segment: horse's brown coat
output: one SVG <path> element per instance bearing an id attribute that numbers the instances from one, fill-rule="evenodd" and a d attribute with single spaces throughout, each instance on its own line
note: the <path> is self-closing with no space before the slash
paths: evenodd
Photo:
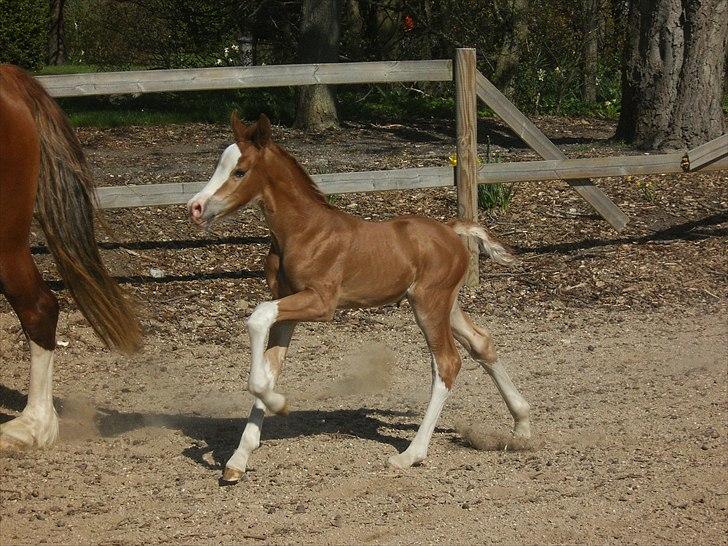
<path id="1" fill-rule="evenodd" d="M 29 340 L 45 351 L 54 351 L 58 308 L 57 300 L 43 280 L 32 258 L 29 245 L 30 226 L 35 207 L 48 244 L 61 274 L 83 314 L 106 343 L 125 351 L 135 350 L 140 340 L 140 327 L 129 305 L 101 262 L 94 236 L 93 184 L 78 139 L 60 108 L 33 77 L 16 67 L 0 64 L 0 288 L 15 311 Z M 9 428 L 7 424 L 0 435 L 0 445 Z"/>

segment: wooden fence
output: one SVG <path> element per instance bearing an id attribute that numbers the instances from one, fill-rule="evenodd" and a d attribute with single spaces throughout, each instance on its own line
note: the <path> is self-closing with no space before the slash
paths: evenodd
<path id="1" fill-rule="evenodd" d="M 728 134 L 689 151 L 667 154 L 569 159 L 489 81 L 475 69 L 475 50 L 464 48 L 457 50 L 455 68 L 450 60 L 407 61 L 289 65 L 119 72 L 41 76 L 37 77 L 53 97 L 63 97 L 131 93 L 227 89 L 322 84 L 345 84 L 422 81 L 456 81 L 456 145 L 458 160 L 454 175 L 452 167 L 442 167 L 322 174 L 313 177 L 325 194 L 428 188 L 457 185 L 458 216 L 465 219 L 477 219 L 476 197 L 478 184 L 543 180 L 564 180 L 619 232 L 629 219 L 590 179 L 612 176 L 642 175 L 702 170 L 728 169 Z M 477 166 L 476 97 L 490 107 L 522 139 L 545 160 Z M 204 182 L 103 187 L 96 190 L 103 209 L 183 204 L 204 186 Z M 471 251 L 471 265 L 467 281 L 471 285 L 477 283 L 477 249 L 471 240 L 467 242 Z"/>

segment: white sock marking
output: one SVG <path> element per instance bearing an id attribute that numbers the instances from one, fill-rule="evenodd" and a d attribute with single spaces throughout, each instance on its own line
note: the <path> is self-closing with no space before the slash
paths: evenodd
<path id="1" fill-rule="evenodd" d="M 44 447 L 51 444 L 56 440 L 58 433 L 58 419 L 53 403 L 53 374 L 54 352 L 41 347 L 30 340 L 31 365 L 30 381 L 27 404 L 19 417 L 3 425 L 0 429 L 0 433 L 14 438 L 30 446 Z"/>
<path id="2" fill-rule="evenodd" d="M 285 405 L 285 398 L 280 394 L 273 392 L 274 378 L 269 362 L 265 359 L 265 349 L 270 328 L 276 321 L 278 314 L 278 301 L 271 301 L 259 304 L 249 318 L 247 324 L 249 332 L 251 349 L 251 365 L 248 384 L 250 392 L 262 400 L 267 408 L 273 412 L 277 412 L 283 409 Z"/>
<path id="3" fill-rule="evenodd" d="M 516 388 L 506 370 L 500 362 L 492 364 L 482 364 L 493 380 L 514 419 L 514 435 L 527 438 L 530 438 L 530 407 L 528 403 L 522 396 Z"/>
<path id="4" fill-rule="evenodd" d="M 391 465 L 401 468 L 406 468 L 425 459 L 433 432 L 442 410 L 445 403 L 450 394 L 450 391 L 441 379 L 437 370 L 437 364 L 433 356 L 432 362 L 433 370 L 433 379 L 431 391 L 431 396 L 422 422 L 413 440 L 408 448 L 402 453 L 394 456 L 389 459 Z"/>
<path id="5" fill-rule="evenodd" d="M 265 405 L 260 399 L 256 398 L 247 421 L 246 426 L 240 440 L 239 446 L 227 462 L 226 467 L 233 468 L 242 472 L 245 472 L 248 460 L 252 452 L 259 447 L 262 425 L 265 412 Z"/>

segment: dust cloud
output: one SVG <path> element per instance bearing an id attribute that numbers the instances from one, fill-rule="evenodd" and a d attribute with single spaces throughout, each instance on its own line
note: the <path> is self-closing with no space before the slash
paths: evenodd
<path id="1" fill-rule="evenodd" d="M 94 405 L 88 400 L 81 398 L 68 398 L 63 400 L 59 413 L 59 438 L 64 442 L 70 442 L 87 440 L 100 437 L 97 421 L 97 411 Z"/>
<path id="2" fill-rule="evenodd" d="M 373 344 L 361 348 L 345 358 L 345 369 L 342 377 L 332 383 L 324 385 L 313 385 L 304 391 L 298 393 L 295 397 L 301 400 L 320 400 L 330 398 L 378 393 L 386 390 L 391 386 L 395 361 L 394 352 L 383 344 Z"/>
<path id="3" fill-rule="evenodd" d="M 515 437 L 509 434 L 484 429 L 480 426 L 475 424 L 462 422 L 455 422 L 455 428 L 465 442 L 476 450 L 485 451 L 530 451 L 535 450 L 540 446 L 532 439 L 528 439 Z"/>

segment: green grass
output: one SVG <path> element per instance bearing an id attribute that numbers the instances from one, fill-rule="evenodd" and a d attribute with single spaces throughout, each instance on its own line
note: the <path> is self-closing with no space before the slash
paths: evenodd
<path id="1" fill-rule="evenodd" d="M 497 210 L 503 212 L 508 208 L 515 194 L 515 184 L 494 183 L 496 184 L 479 184 L 477 188 L 477 202 L 478 206 L 481 210 L 488 211 Z M 498 154 L 491 154 L 490 145 L 490 136 L 488 136 L 487 141 L 485 163 L 498 163 L 502 160 Z"/>
<path id="2" fill-rule="evenodd" d="M 494 183 L 496 184 L 482 184 L 478 185 L 477 198 L 478 206 L 481 210 L 488 211 L 494 210 L 503 211 L 507 210 L 515 193 L 514 184 Z"/>
<path id="3" fill-rule="evenodd" d="M 266 90 L 242 90 L 172 93 L 154 93 L 139 95 L 121 95 L 62 98 L 58 101 L 75 126 L 111 127 L 135 125 L 179 124 L 199 122 L 216 123 L 228 123 L 232 110 L 237 110 L 243 119 L 255 119 L 263 111 L 276 123 L 290 123 L 293 119 L 293 108 L 294 102 L 292 90 L 283 88 L 273 92 Z"/>
<path id="4" fill-rule="evenodd" d="M 72 64 L 68 64 L 66 65 L 49 65 L 44 67 L 39 70 L 34 72 L 34 75 L 61 75 L 81 73 L 88 73 L 110 71 L 107 67 L 106 70 L 102 67 L 92 65 Z"/>

